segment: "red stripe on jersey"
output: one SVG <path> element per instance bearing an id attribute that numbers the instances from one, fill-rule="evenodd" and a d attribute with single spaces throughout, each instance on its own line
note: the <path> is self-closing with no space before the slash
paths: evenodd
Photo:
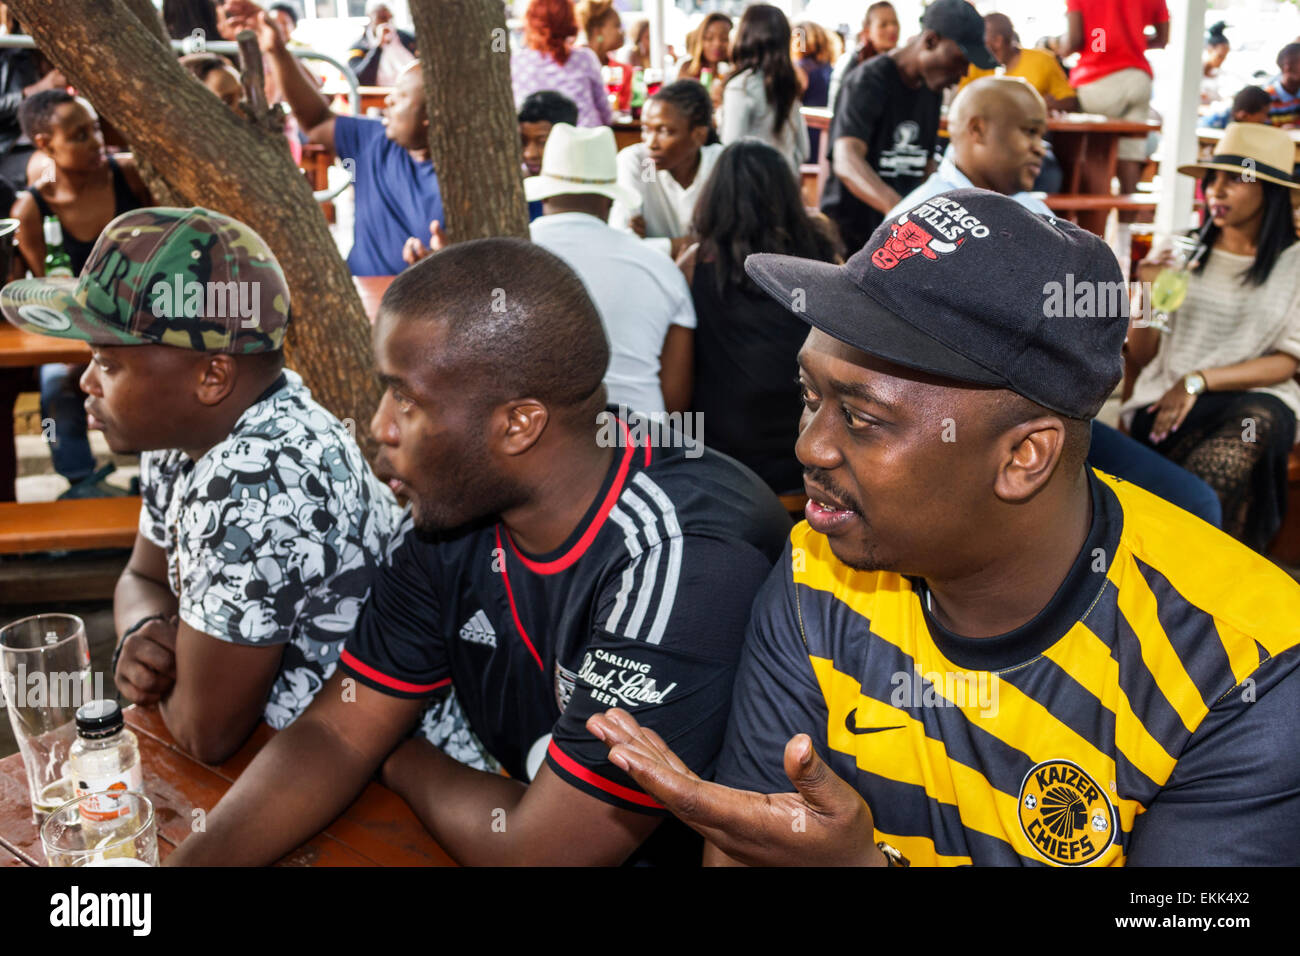
<path id="1" fill-rule="evenodd" d="M 593 520 L 581 537 L 567 553 L 559 558 L 546 562 L 533 561 L 521 553 L 507 530 L 506 534 L 517 557 L 531 571 L 541 574 L 553 574 L 563 571 L 575 563 L 586 551 L 603 525 L 622 491 L 636 446 L 632 441 L 627 424 L 620 419 L 625 450 L 615 479 Z M 647 438 L 647 465 L 649 462 L 649 447 Z M 500 536 L 500 525 L 498 524 L 498 540 Z"/>
<path id="2" fill-rule="evenodd" d="M 509 605 L 516 628 L 540 669 L 545 671 L 543 663 L 536 649 L 523 626 L 517 610 L 512 588 L 508 576 L 508 571 L 503 560 L 501 571 L 502 578 L 504 582 Z M 497 551 L 501 550 L 501 540 L 500 523 L 495 530 Z"/>
<path id="3" fill-rule="evenodd" d="M 579 779 L 620 798 L 639 805 L 659 809 L 665 809 L 662 805 L 646 794 L 612 782 L 597 775 L 562 752 L 552 739 L 548 747 L 548 754 L 568 772 Z"/>
<path id="4" fill-rule="evenodd" d="M 426 685 L 415 684 L 390 677 L 358 659 L 347 650 L 343 649 L 340 654 L 340 661 L 358 673 L 396 690 L 412 693 L 423 693 L 432 691 L 451 683 L 451 677 Z"/>

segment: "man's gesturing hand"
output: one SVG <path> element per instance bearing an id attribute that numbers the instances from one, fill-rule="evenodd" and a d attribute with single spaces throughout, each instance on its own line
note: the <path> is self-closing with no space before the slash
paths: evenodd
<path id="1" fill-rule="evenodd" d="M 648 793 L 735 861 L 753 865 L 885 865 L 885 858 L 875 845 L 872 814 L 860 795 L 818 757 L 807 734 L 798 734 L 786 744 L 783 768 L 797 792 L 768 795 L 738 790 L 702 780 L 677 757 L 653 729 L 643 728 L 625 711 L 616 708 L 589 718 L 586 728 L 610 748 L 610 761 L 630 775 Z"/>
<path id="2" fill-rule="evenodd" d="M 115 683 L 124 697 L 136 704 L 145 705 L 156 703 L 169 692 L 175 681 L 175 648 L 179 618 L 174 616 L 166 620 L 159 619 L 150 621 L 125 639 L 114 676 Z"/>

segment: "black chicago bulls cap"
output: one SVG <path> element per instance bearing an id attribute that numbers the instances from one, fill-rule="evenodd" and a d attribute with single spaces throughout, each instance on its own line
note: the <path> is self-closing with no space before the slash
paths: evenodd
<path id="1" fill-rule="evenodd" d="M 1114 254 L 1100 238 L 1068 222 L 1033 213 L 1010 198 L 986 190 L 962 188 L 932 197 L 881 225 L 862 249 L 840 266 L 790 256 L 754 253 L 744 262 L 747 273 L 768 295 L 820 330 L 857 349 L 900 365 L 961 382 L 1007 388 L 1067 417 L 1092 419 L 1120 381 L 1129 310 L 1127 286 Z"/>

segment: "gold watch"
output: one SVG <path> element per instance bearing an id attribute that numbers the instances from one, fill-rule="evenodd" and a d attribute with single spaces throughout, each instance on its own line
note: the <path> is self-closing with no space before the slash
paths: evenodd
<path id="1" fill-rule="evenodd" d="M 1189 373 L 1183 377 L 1183 385 L 1188 395 L 1197 396 L 1206 390 L 1206 382 L 1202 373 L 1198 371 L 1194 371 Z"/>

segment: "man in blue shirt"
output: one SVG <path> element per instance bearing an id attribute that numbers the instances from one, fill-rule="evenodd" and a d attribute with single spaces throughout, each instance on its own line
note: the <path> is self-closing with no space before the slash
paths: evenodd
<path id="1" fill-rule="evenodd" d="M 932 197 L 954 189 L 979 187 L 1007 195 L 1036 214 L 1051 214 L 1043 200 L 1029 192 L 1044 162 L 1047 119 L 1045 102 L 1035 88 L 1018 77 L 992 76 L 975 80 L 961 90 L 951 106 L 948 123 L 950 144 L 938 169 L 890 210 L 886 218 L 892 218 Z"/>
<path id="2" fill-rule="evenodd" d="M 347 260 L 351 273 L 358 276 L 397 274 L 404 269 L 403 246 L 408 237 L 428 235 L 431 222 L 444 220 L 439 186 L 430 156 L 427 137 L 428 123 L 419 61 L 412 62 L 399 77 L 388 99 L 383 120 L 337 115 L 287 48 L 282 33 L 261 11 L 247 17 L 244 24 L 257 29 L 260 44 L 271 65 L 272 72 L 301 127 L 307 131 L 309 141 L 324 145 L 351 166 L 355 199 L 354 243 Z"/>

